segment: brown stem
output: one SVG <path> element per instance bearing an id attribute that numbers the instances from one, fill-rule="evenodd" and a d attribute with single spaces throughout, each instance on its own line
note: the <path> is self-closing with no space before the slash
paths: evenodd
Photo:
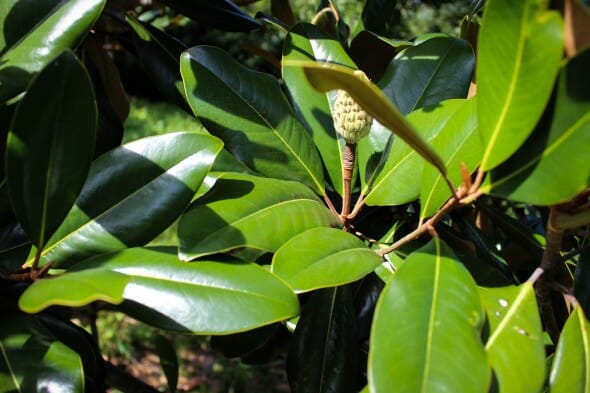
<path id="1" fill-rule="evenodd" d="M 343 156 L 343 164 L 342 171 L 344 187 L 344 192 L 342 204 L 341 215 L 343 221 L 347 221 L 350 210 L 351 192 L 351 186 L 353 175 L 355 159 L 356 148 L 356 144 L 352 144 L 346 143 Z"/>
<path id="2" fill-rule="evenodd" d="M 324 195 L 324 200 L 329 209 L 335 216 L 340 217 L 340 216 L 333 204 L 330 198 L 326 195 Z"/>
<path id="3" fill-rule="evenodd" d="M 378 255 L 383 256 L 392 252 L 398 248 L 421 236 L 422 235 L 427 232 L 432 232 L 435 224 L 445 216 L 457 206 L 461 203 L 461 202 L 453 197 L 432 217 L 420 225 L 412 232 L 408 234 L 390 246 L 376 251 Z"/>
<path id="4" fill-rule="evenodd" d="M 563 230 L 555 228 L 554 223 L 559 214 L 558 207 L 553 206 L 550 210 L 547 228 L 546 245 L 539 268 L 544 273 L 538 278 L 535 289 L 542 319 L 546 330 L 556 344 L 560 334 L 560 329 L 553 306 L 552 289 L 560 270 L 563 266 L 561 255 L 561 244 L 563 236 Z"/>

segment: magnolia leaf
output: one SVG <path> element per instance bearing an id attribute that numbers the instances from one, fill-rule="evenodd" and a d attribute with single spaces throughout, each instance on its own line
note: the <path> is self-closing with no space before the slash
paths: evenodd
<path id="1" fill-rule="evenodd" d="M 245 247 L 272 253 L 294 236 L 309 229 L 317 227 L 336 227 L 340 225 L 340 220 L 330 212 L 310 189 L 301 183 L 234 173 L 226 173 L 219 178 L 210 193 L 195 201 L 187 210 L 179 222 L 178 233 L 180 244 L 179 254 L 182 260 L 190 260 L 206 255 L 234 250 Z"/>
<path id="2" fill-rule="evenodd" d="M 479 131 L 484 149 L 480 169 L 487 171 L 499 165 L 512 155 L 523 143 L 533 130 L 541 115 L 550 96 L 563 54 L 563 26 L 558 12 L 547 10 L 548 2 L 541 0 L 524 0 L 516 2 L 509 0 L 487 0 L 479 35 L 477 71 L 477 84 Z"/>
<path id="3" fill-rule="evenodd" d="M 339 229 L 329 228 L 314 228 L 293 237 L 277 250 L 272 260 L 272 272 L 287 282 L 297 293 L 314 290 L 320 288 L 337 286 L 356 281 L 372 271 L 382 263 L 382 259 L 374 252 L 367 248 L 362 241 L 353 235 Z"/>
<path id="4" fill-rule="evenodd" d="M 484 312 L 475 282 L 461 263 L 457 262 L 449 248 L 435 238 L 430 243 L 409 255 L 382 292 L 375 311 L 370 342 L 368 374 L 370 392 L 388 392 L 393 386 L 397 391 L 418 392 L 444 391 L 453 392 L 463 391 L 487 393 L 491 375 L 483 345 L 479 337 L 484 324 Z"/>

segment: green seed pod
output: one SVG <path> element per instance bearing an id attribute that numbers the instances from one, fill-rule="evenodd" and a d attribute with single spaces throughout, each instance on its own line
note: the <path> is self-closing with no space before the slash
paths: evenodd
<path id="1" fill-rule="evenodd" d="M 334 124 L 336 131 L 342 135 L 348 144 L 356 144 L 362 138 L 368 134 L 372 123 L 373 118 L 364 111 L 345 90 L 339 90 L 335 102 L 333 117 Z"/>

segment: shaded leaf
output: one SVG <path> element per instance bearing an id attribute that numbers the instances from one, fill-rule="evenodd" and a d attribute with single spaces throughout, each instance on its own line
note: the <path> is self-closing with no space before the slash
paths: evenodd
<path id="1" fill-rule="evenodd" d="M 74 273 L 66 273 L 51 279 L 41 279 L 36 281 L 26 289 L 19 299 L 19 307 L 24 311 L 30 313 L 36 313 L 52 305 L 59 305 L 73 307 L 80 307 L 99 300 L 114 304 L 120 304 L 123 300 L 123 292 L 129 281 L 129 277 L 113 271 L 103 270 L 86 270 Z"/>
<path id="2" fill-rule="evenodd" d="M 370 115 L 407 143 L 429 162 L 445 174 L 445 168 L 440 158 L 404 118 L 383 93 L 374 85 L 350 68 L 330 63 L 320 63 L 308 61 L 290 61 L 284 66 L 302 67 L 311 83 L 317 89 L 321 91 L 327 91 L 339 89 L 346 90 L 361 107 Z"/>
<path id="3" fill-rule="evenodd" d="M 350 43 L 350 53 L 355 62 L 367 75 L 372 80 L 381 80 L 386 69 L 393 57 L 403 49 L 414 44 L 408 41 L 387 39 L 368 30 L 364 30 L 359 32 Z M 367 56 L 367 53 L 378 53 L 380 56 Z"/>
<path id="4" fill-rule="evenodd" d="M 191 260 L 207 254 L 230 251 L 241 247 L 245 247 L 274 252 L 289 239 L 305 230 L 317 227 L 339 227 L 339 219 L 332 214 L 309 188 L 299 183 L 258 177 L 242 174 L 227 174 L 218 179 L 214 188 L 206 195 L 193 203 L 180 220 L 178 230 L 180 245 L 179 254 L 182 260 Z"/>
<path id="5" fill-rule="evenodd" d="M 576 307 L 568 319 L 562 330 L 557 346 L 549 379 L 550 393 L 581 393 L 590 391 L 590 325 L 587 320 L 581 307 Z"/>
<path id="6" fill-rule="evenodd" d="M 189 203 L 208 172 L 223 144 L 218 139 L 208 135 L 180 132 L 146 138 L 126 144 L 102 156 L 93 163 L 86 183 L 75 205 L 43 251 L 42 262 L 56 260 L 56 267 L 67 267 L 76 262 L 97 254 L 145 244 L 171 225 Z"/>
<path id="7" fill-rule="evenodd" d="M 366 247 L 362 241 L 353 235 L 339 229 L 329 228 L 314 228 L 299 234 L 291 238 L 276 251 L 272 263 L 272 271 L 290 285 L 296 293 L 306 292 L 320 288 L 338 286 L 358 280 L 366 275 L 382 263 L 382 259 L 374 252 Z"/>
<path id="8" fill-rule="evenodd" d="M 500 392 L 539 392 L 545 380 L 545 354 L 541 323 L 538 311 L 533 286 L 529 281 L 517 287 L 489 288 L 479 288 L 487 313 L 490 333 L 485 345 L 488 358 L 498 382 Z"/>
<path id="9" fill-rule="evenodd" d="M 182 13 L 190 18 L 194 19 L 207 25 L 213 27 L 228 31 L 248 31 L 260 27 L 260 23 L 245 13 L 235 4 L 229 0 L 218 0 L 214 1 L 206 0 L 195 0 L 188 2 L 181 0 L 161 0 L 162 3 Z"/>
<path id="10" fill-rule="evenodd" d="M 569 200 L 586 188 L 590 182 L 590 162 L 585 158 L 586 147 L 590 145 L 590 79 L 586 77 L 590 64 L 590 49 L 571 59 L 561 71 L 558 82 L 554 109 L 550 125 L 540 125 L 521 148 L 508 160 L 491 172 L 482 188 L 484 192 L 510 199 L 540 205 L 549 205 L 561 203 Z"/>
<path id="11" fill-rule="evenodd" d="M 335 130 L 331 111 L 335 98 L 335 93 L 318 92 L 308 81 L 303 70 L 295 67 L 283 67 L 283 76 L 296 111 L 303 121 L 320 153 L 332 185 L 341 196 L 343 192 L 342 167 L 344 141 Z M 315 60 L 332 62 L 352 67 L 356 67 L 354 63 L 337 40 L 329 36 L 314 25 L 308 24 L 298 24 L 289 32 L 283 48 L 283 63 L 294 60 Z"/>
<path id="12" fill-rule="evenodd" d="M 93 154 L 96 130 L 97 109 L 90 79 L 85 69 L 72 52 L 66 51 L 49 64 L 34 80 L 25 96 L 19 105 L 14 116 L 11 131 L 8 136 L 6 158 L 7 183 L 14 208 L 21 225 L 36 246 L 43 247 L 49 238 L 61 223 L 74 203 L 86 179 Z M 47 91 L 52 92 L 52 100 L 47 99 Z"/>
<path id="13" fill-rule="evenodd" d="M 358 353 L 355 310 L 352 304 L 351 287 L 339 287 L 337 288 L 328 288 L 315 292 L 306 304 L 293 336 L 287 360 L 287 366 L 290 385 L 294 393 L 305 392 L 333 392 L 344 393 L 357 391 L 358 375 Z"/>
<path id="14" fill-rule="evenodd" d="M 382 292 L 376 308 L 370 345 L 368 374 L 370 392 L 387 392 L 393 387 L 398 391 L 415 392 L 448 391 L 487 392 L 490 379 L 490 372 L 482 342 L 479 337 L 484 323 L 484 312 L 475 283 L 464 267 L 455 261 L 452 252 L 444 244 L 435 239 L 422 248 L 409 255 Z"/>
<path id="15" fill-rule="evenodd" d="M 55 6 L 49 10 L 35 25 L 30 25 L 30 30 L 18 32 L 22 34 L 0 57 L 0 102 L 4 102 L 24 91 L 31 78 L 65 49 L 73 49 L 80 43 L 100 14 L 107 0 L 66 0 L 58 2 L 54 2 Z M 16 13 L 19 6 L 32 7 L 37 7 L 38 2 L 27 4 L 18 2 L 13 5 L 12 11 Z M 4 20 L 5 27 L 8 22 L 9 18 Z M 48 9 L 46 2 L 42 9 Z M 12 15 L 9 10 L 8 16 Z"/>
<path id="16" fill-rule="evenodd" d="M 462 183 L 461 164 L 464 164 L 468 171 L 473 172 L 481 160 L 481 147 L 477 127 L 476 98 L 473 98 L 460 107 L 453 115 L 437 135 L 433 139 L 431 144 L 441 157 L 449 171 L 448 177 L 457 188 Z M 420 188 L 420 195 L 421 205 L 420 218 L 431 217 L 451 196 L 451 191 L 440 173 L 430 166 L 426 166 L 423 171 Z"/>
<path id="17" fill-rule="evenodd" d="M 380 171 L 376 172 L 373 177 L 367 180 L 363 187 L 363 192 L 366 196 L 365 202 L 369 205 L 397 205 L 409 202 L 418 198 L 420 194 L 420 182 L 416 180 L 421 177 L 424 166 L 424 159 L 410 146 L 399 138 L 393 140 L 392 146 Z M 453 116 L 467 101 L 463 100 L 448 100 L 433 110 L 425 109 L 418 110 L 408 115 L 407 119 L 418 131 L 421 136 L 426 142 L 430 142 L 445 126 Z"/>
<path id="18" fill-rule="evenodd" d="M 158 29 L 147 23 L 142 22 L 130 15 L 127 15 L 126 20 L 135 33 L 132 37 L 133 43 L 137 50 L 137 54 L 144 70 L 155 86 L 168 101 L 190 112 L 190 110 L 184 96 L 184 89 L 180 74 L 180 55 L 187 48 L 184 44 L 172 36 Z"/>
<path id="19" fill-rule="evenodd" d="M 168 390 L 172 393 L 176 392 L 178 382 L 179 368 L 178 358 L 173 343 L 163 335 L 157 334 L 155 337 L 155 345 L 160 361 L 161 366 L 167 379 Z"/>
<path id="20" fill-rule="evenodd" d="M 559 14 L 554 11 L 547 11 L 547 2 L 536 0 L 526 0 L 515 2 L 508 0 L 491 0 L 486 2 L 478 43 L 477 83 L 479 130 L 484 148 L 481 169 L 487 171 L 499 165 L 514 153 L 523 143 L 532 131 L 543 111 L 548 100 L 557 74 L 563 51 L 562 32 L 563 28 Z"/>
<path id="21" fill-rule="evenodd" d="M 269 75 L 247 69 L 218 48 L 202 46 L 193 48 L 183 54 L 181 60 L 181 71 L 189 104 L 208 131 L 222 139 L 226 148 L 250 168 L 266 176 L 302 181 L 319 194 L 324 195 L 323 170 L 319 155 L 310 136 L 295 115 L 275 78 Z"/>
<path id="22" fill-rule="evenodd" d="M 403 115 L 420 108 L 435 106 L 442 101 L 454 98 L 466 98 L 475 64 L 474 52 L 466 41 L 453 37 L 448 36 L 429 39 L 422 43 L 405 49 L 395 56 L 385 72 L 385 74 L 378 84 L 386 96 L 390 98 Z"/>
<path id="23" fill-rule="evenodd" d="M 41 322 L 37 317 L 20 314 L 4 314 L 0 322 L 0 392 L 37 392 L 42 391 L 69 392 L 84 393 L 84 378 L 81 360 L 78 354 L 57 339 Z"/>

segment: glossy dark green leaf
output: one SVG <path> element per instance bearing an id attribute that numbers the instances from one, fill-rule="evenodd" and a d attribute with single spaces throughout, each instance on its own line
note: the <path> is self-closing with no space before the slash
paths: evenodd
<path id="1" fill-rule="evenodd" d="M 517 287 L 489 288 L 479 288 L 486 309 L 490 332 L 485 346 L 489 361 L 492 367 L 499 386 L 499 392 L 539 392 L 545 380 L 545 353 L 542 333 L 542 329 L 533 286 L 529 281 Z"/>
<path id="2" fill-rule="evenodd" d="M 80 307 L 95 301 L 104 301 L 113 304 L 120 304 L 123 300 L 123 292 L 129 281 L 129 277 L 113 271 L 103 270 L 86 270 L 81 272 L 63 274 L 51 279 L 41 279 L 36 281 L 26 289 L 19 299 L 19 307 L 24 311 L 30 313 L 36 313 L 52 305 L 59 305 L 73 307 Z"/>
<path id="3" fill-rule="evenodd" d="M 146 138 L 126 144 L 102 156 L 93 163 L 86 183 L 75 205 L 43 251 L 43 262 L 55 260 L 58 267 L 66 267 L 76 262 L 97 254 L 145 244 L 173 223 L 189 203 L 211 167 L 216 156 L 223 146 L 217 138 L 208 135 L 181 132 Z"/>
<path id="4" fill-rule="evenodd" d="M 484 149 L 481 168 L 487 171 L 499 165 L 514 153 L 523 143 L 532 131 L 543 111 L 551 93 L 563 53 L 563 28 L 560 16 L 557 11 L 547 11 L 547 1 L 537 0 L 526 0 L 515 2 L 511 0 L 491 0 L 486 2 L 478 43 L 477 84 L 479 129 Z"/>
<path id="5" fill-rule="evenodd" d="M 220 49 L 202 46 L 193 48 L 183 54 L 181 60 L 181 71 L 189 104 L 208 131 L 222 139 L 227 149 L 253 170 L 270 177 L 302 181 L 319 194 L 324 195 L 323 169 L 320 157 L 311 137 L 296 117 L 281 89 L 277 80 L 270 75 L 252 71 L 241 65 Z"/>
<path id="6" fill-rule="evenodd" d="M 396 138 L 391 132 L 377 121 L 373 121 L 369 134 L 357 143 L 356 154 L 356 158 L 363 192 L 365 195 L 369 187 L 383 168 L 387 159 L 392 146 Z"/>
<path id="7" fill-rule="evenodd" d="M 381 80 L 390 62 L 396 54 L 405 48 L 413 45 L 413 43 L 408 41 L 388 39 L 367 30 L 364 30 L 359 32 L 350 43 L 350 54 L 355 62 L 367 75 L 370 79 L 376 81 Z M 379 54 L 378 56 L 366 54 L 371 53 Z"/>
<path id="8" fill-rule="evenodd" d="M 549 125 L 538 127 L 523 146 L 508 160 L 490 173 L 487 183 L 481 188 L 484 192 L 510 199 L 540 205 L 551 205 L 566 202 L 590 185 L 590 162 L 586 158 L 586 147 L 590 145 L 590 80 L 587 76 L 587 71 L 590 67 L 590 50 L 586 50 L 569 61 L 561 71 L 558 82 L 553 115 Z"/>
<path id="9" fill-rule="evenodd" d="M 477 132 L 477 112 L 476 99 L 472 98 L 458 109 L 432 141 L 432 146 L 442 158 L 448 170 L 448 177 L 457 188 L 462 182 L 461 164 L 464 164 L 469 172 L 474 172 L 481 159 L 481 149 L 479 136 Z M 422 175 L 420 190 L 421 209 L 419 217 L 424 218 L 432 216 L 451 196 L 451 191 L 440 173 L 430 166 L 425 166 Z"/>
<path id="10" fill-rule="evenodd" d="M 294 236 L 279 248 L 274 255 L 272 263 L 272 271 L 290 285 L 296 293 L 305 292 L 321 288 L 338 286 L 358 280 L 372 271 L 382 262 L 382 258 L 365 246 L 363 242 L 354 235 L 335 228 L 314 228 Z"/>
<path id="11" fill-rule="evenodd" d="M 455 98 L 465 98 L 468 92 L 475 64 L 475 60 L 473 51 L 469 44 L 464 40 L 449 36 L 430 39 L 418 45 L 404 49 L 392 60 L 383 77 L 378 84 L 386 96 L 390 98 L 403 115 L 420 108 L 434 106 L 445 100 Z"/>
<path id="12" fill-rule="evenodd" d="M 173 103 L 184 109 L 190 111 L 184 97 L 184 89 L 180 74 L 180 55 L 187 48 L 184 44 L 170 35 L 158 29 L 147 23 L 143 22 L 129 15 L 125 18 L 135 33 L 132 38 L 137 51 L 137 55 L 143 68 L 155 86 L 169 102 Z"/>
<path id="13" fill-rule="evenodd" d="M 409 202 L 418 198 L 420 194 L 420 182 L 416 180 L 421 178 L 424 166 L 424 159 L 417 154 L 415 150 L 398 137 L 393 142 L 392 146 L 380 170 L 375 172 L 363 185 L 363 192 L 366 196 L 365 200 L 368 205 L 397 205 Z M 414 126 L 425 141 L 430 142 L 445 126 L 459 109 L 465 104 L 466 100 L 448 100 L 435 109 L 431 110 L 424 109 L 418 110 L 408 115 L 407 120 Z"/>
<path id="14" fill-rule="evenodd" d="M 445 173 L 445 168 L 440 158 L 405 119 L 386 96 L 373 84 L 362 75 L 347 67 L 331 63 L 306 61 L 290 61 L 284 66 L 300 67 L 304 69 L 308 79 L 315 88 L 321 91 L 327 91 L 341 89 L 346 90 L 359 105 L 370 115 L 407 143 L 423 157 L 443 173 Z"/>
<path id="15" fill-rule="evenodd" d="M 256 264 L 230 259 L 221 261 L 204 260 L 194 263 L 187 263 L 179 261 L 175 247 L 161 248 L 133 248 L 111 254 L 106 254 L 81 262 L 70 269 L 63 276 L 79 274 L 83 272 L 104 271 L 114 272 L 127 276 L 129 280 L 122 293 L 125 302 L 118 307 L 126 313 L 137 319 L 160 328 L 202 334 L 227 334 L 251 329 L 287 319 L 298 314 L 299 308 L 297 297 L 287 285 L 268 270 Z M 44 299 L 46 305 L 53 299 Z"/>
<path id="16" fill-rule="evenodd" d="M 480 337 L 485 318 L 483 309 L 476 285 L 466 269 L 456 260 L 449 248 L 438 240 L 433 240 L 425 246 L 409 255 L 382 292 L 374 316 L 369 355 L 368 377 L 370 392 L 387 392 L 394 386 L 396 391 L 413 392 L 432 392 L 436 391 L 461 392 L 487 392 L 491 374 Z"/>
<path id="17" fill-rule="evenodd" d="M 278 324 L 273 324 L 260 327 L 255 329 L 233 334 L 220 336 L 211 336 L 211 347 L 216 351 L 221 352 L 226 358 L 242 357 L 242 361 L 244 356 L 257 350 L 268 344 L 277 331 Z"/>
<path id="18" fill-rule="evenodd" d="M 351 287 L 339 287 L 323 289 L 314 293 L 308 300 L 304 308 L 293 337 L 287 360 L 287 366 L 290 385 L 293 393 L 314 392 L 322 393 L 333 392 L 345 393 L 357 391 L 359 354 L 356 331 L 356 314 L 352 302 Z"/>
<path id="19" fill-rule="evenodd" d="M 260 27 L 260 23 L 248 15 L 230 0 L 218 0 L 214 1 L 206 0 L 195 0 L 188 2 L 181 0 L 161 0 L 162 3 L 180 12 L 189 17 L 212 27 L 219 28 L 228 31 L 247 31 Z"/>
<path id="20" fill-rule="evenodd" d="M 283 76 L 296 111 L 303 121 L 320 153 L 332 185 L 339 194 L 343 194 L 342 164 L 344 140 L 335 132 L 331 110 L 336 94 L 319 92 L 309 83 L 302 69 L 291 67 L 283 67 Z M 354 63 L 337 40 L 331 37 L 315 26 L 310 24 L 298 24 L 290 32 L 286 39 L 283 49 L 283 62 L 291 60 L 313 60 L 333 62 L 355 68 Z"/>
<path id="21" fill-rule="evenodd" d="M 289 239 L 306 230 L 317 227 L 339 227 L 339 219 L 328 210 L 311 190 L 302 184 L 295 182 L 264 178 L 241 174 L 228 174 L 217 180 L 215 187 L 206 195 L 193 203 L 180 220 L 178 230 L 180 245 L 179 256 L 184 260 L 191 260 L 204 255 L 233 250 L 241 247 L 245 247 L 274 252 Z"/>
<path id="22" fill-rule="evenodd" d="M 80 393 L 84 392 L 84 378 L 81 359 L 75 352 L 63 343 L 57 340 L 53 334 L 45 327 L 37 317 L 18 314 L 5 314 L 0 321 L 0 392 L 6 393 L 19 392 L 35 392 Z"/>
<path id="23" fill-rule="evenodd" d="M 587 320 L 581 307 L 576 307 L 568 319 L 562 330 L 557 346 L 549 379 L 550 393 L 581 393 L 590 391 L 590 325 Z"/>
<path id="24" fill-rule="evenodd" d="M 160 334 L 155 335 L 155 345 L 160 360 L 160 364 L 163 370 L 167 380 L 168 390 L 172 393 L 176 392 L 178 382 L 179 370 L 178 355 L 177 357 L 176 350 L 171 340 Z"/>
<path id="25" fill-rule="evenodd" d="M 16 214 L 23 228 L 36 246 L 43 247 L 49 238 L 61 223 L 74 203 L 86 179 L 93 154 L 96 130 L 97 110 L 91 83 L 86 70 L 71 51 L 66 51 L 49 64 L 34 80 L 26 95 L 17 108 L 7 142 L 6 163 L 7 183 Z M 47 99 L 47 91 L 51 92 L 51 100 Z"/>
<path id="26" fill-rule="evenodd" d="M 65 0 L 56 3 L 36 24 L 30 26 L 30 31 L 19 31 L 20 36 L 0 57 L 0 102 L 4 102 L 24 91 L 31 78 L 65 49 L 73 49 L 80 43 L 101 12 L 107 0 Z M 12 22 L 11 13 L 18 13 L 18 7 L 37 7 L 37 2 L 18 2 L 13 4 L 4 21 L 4 26 Z M 49 7 L 43 6 L 39 9 L 45 10 Z M 5 26 L 4 31 L 8 30 Z"/>

